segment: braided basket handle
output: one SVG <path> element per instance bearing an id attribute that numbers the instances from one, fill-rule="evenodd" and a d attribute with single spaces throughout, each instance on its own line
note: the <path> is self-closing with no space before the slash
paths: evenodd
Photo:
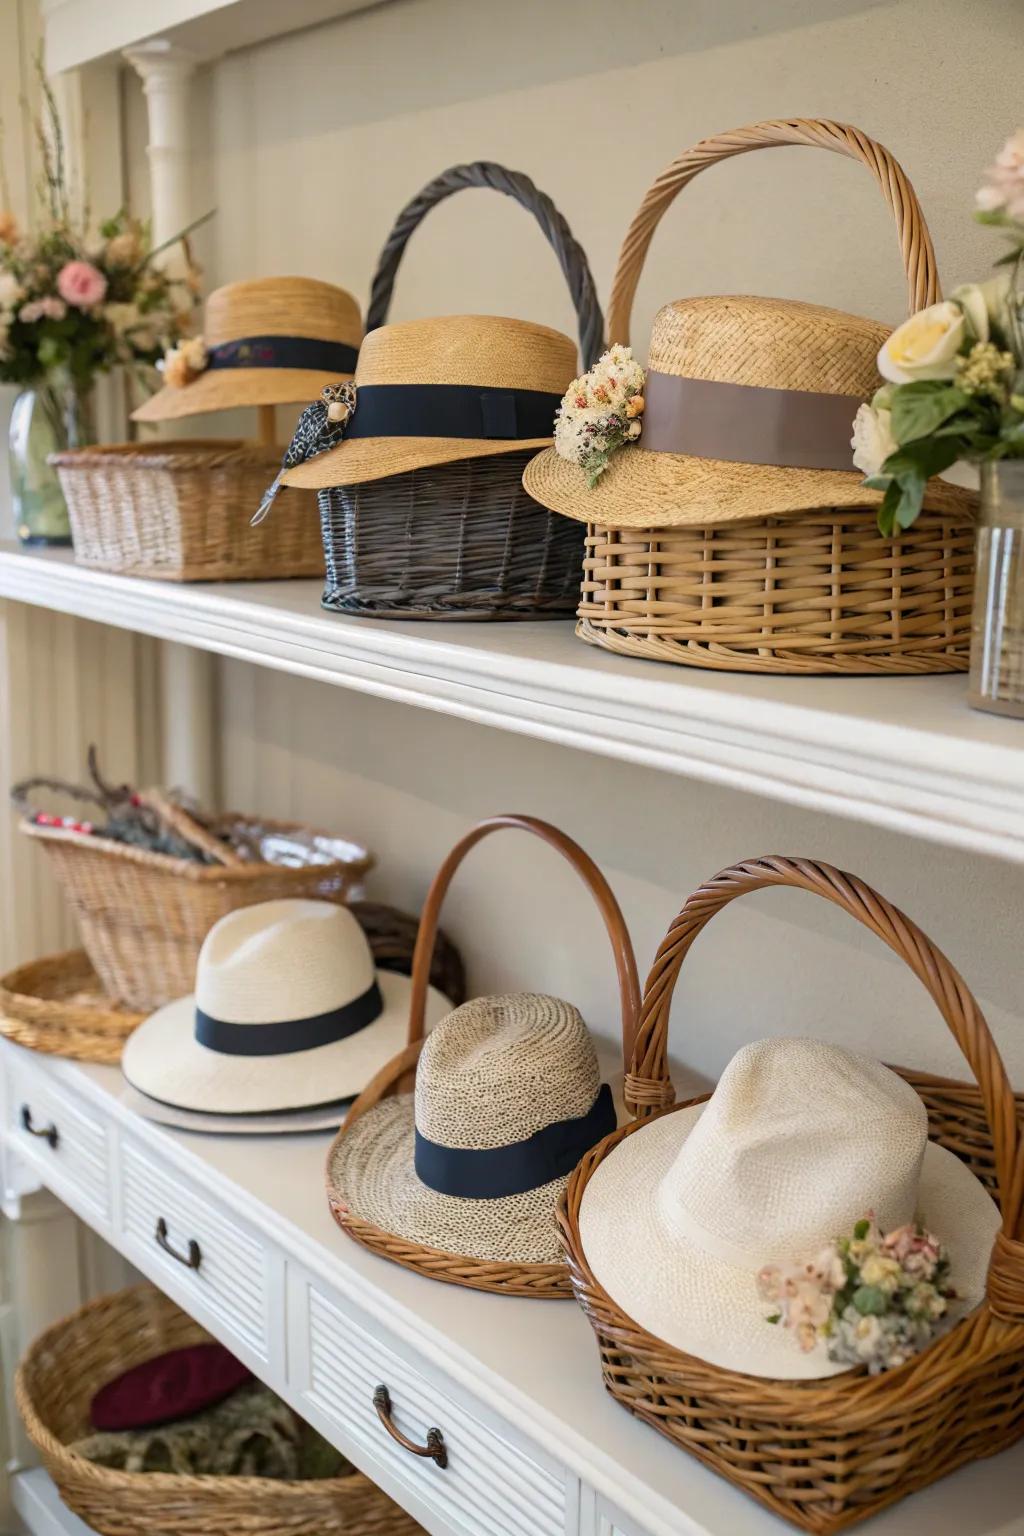
<path id="1" fill-rule="evenodd" d="M 509 813 L 484 819 L 468 832 L 447 855 L 431 885 L 421 915 L 412 964 L 409 1039 L 410 1047 L 424 1039 L 426 997 L 441 905 L 455 873 L 469 851 L 491 833 L 504 828 L 516 828 L 534 834 L 562 854 L 588 887 L 602 916 L 614 955 L 620 997 L 623 1061 L 626 1068 L 633 1052 L 640 1007 L 640 988 L 632 945 L 619 904 L 600 869 L 575 841 L 551 825 L 533 817 Z"/>
<path id="2" fill-rule="evenodd" d="M 862 162 L 872 172 L 894 217 L 907 279 L 910 313 L 938 301 L 940 294 L 934 251 L 925 219 L 912 185 L 897 161 L 886 148 L 851 125 L 828 120 L 793 119 L 765 121 L 705 139 L 673 161 L 651 186 L 631 224 L 621 248 L 612 288 L 608 320 L 609 343 L 628 343 L 634 297 L 649 245 L 663 214 L 679 192 L 707 166 L 756 149 L 799 145 L 823 148 Z"/>
<path id="3" fill-rule="evenodd" d="M 567 282 L 578 319 L 580 350 L 584 365 L 588 369 L 604 349 L 604 322 L 588 260 L 565 220 L 552 201 L 528 176 L 487 160 L 451 167 L 425 186 L 399 214 L 380 255 L 372 284 L 366 320 L 367 333 L 386 323 L 391 302 L 396 274 L 409 239 L 430 209 L 454 193 L 467 188 L 489 188 L 508 195 L 533 214 L 556 255 Z"/>

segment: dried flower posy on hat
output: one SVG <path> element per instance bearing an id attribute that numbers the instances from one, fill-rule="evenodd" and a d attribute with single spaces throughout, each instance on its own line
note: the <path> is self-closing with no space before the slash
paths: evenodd
<path id="1" fill-rule="evenodd" d="M 641 435 L 644 406 L 645 373 L 628 348 L 617 344 L 606 351 L 592 368 L 569 386 L 556 415 L 554 446 L 559 455 L 584 469 L 591 488 L 607 466 L 611 455 L 625 444 L 636 441 Z"/>

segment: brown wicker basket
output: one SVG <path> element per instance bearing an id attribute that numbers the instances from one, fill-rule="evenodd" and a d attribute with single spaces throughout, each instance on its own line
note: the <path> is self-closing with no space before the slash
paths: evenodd
<path id="1" fill-rule="evenodd" d="M 572 1175 L 559 1216 L 576 1295 L 597 1333 L 605 1386 L 622 1405 L 790 1522 L 814 1533 L 830 1533 L 868 1517 L 968 1461 L 999 1452 L 1024 1435 L 1024 1122 L 988 1027 L 968 987 L 946 958 L 910 920 L 862 882 L 831 867 L 806 860 L 766 857 L 733 866 L 706 883 L 687 901 L 663 941 L 648 978 L 626 1094 L 638 1118 L 592 1149 Z M 993 1249 L 984 1303 L 905 1366 L 875 1376 L 861 1368 L 820 1381 L 774 1381 L 725 1370 L 672 1348 L 643 1329 L 601 1288 L 589 1267 L 578 1227 L 581 1202 L 595 1168 L 652 1113 L 673 1113 L 666 1050 L 671 1001 L 680 968 L 695 939 L 715 914 L 738 896 L 773 886 L 794 887 L 824 897 L 863 923 L 904 961 L 927 989 L 969 1063 L 977 1084 L 964 1084 L 900 1068 L 929 1109 L 930 1136 L 962 1158 L 997 1195 L 1004 1220 Z"/>
<path id="2" fill-rule="evenodd" d="M 974 557 L 974 525 L 928 512 L 896 539 L 879 534 L 873 509 L 826 508 L 778 519 L 768 506 L 758 520 L 713 526 L 615 529 L 589 524 L 577 632 L 584 640 L 618 653 L 711 668 L 778 673 L 914 673 L 962 671 L 968 668 Z M 634 293 L 653 233 L 675 195 L 708 165 L 760 148 L 793 145 L 819 146 L 858 160 L 874 174 L 895 220 L 914 310 L 940 298 L 931 240 L 917 198 L 902 169 L 885 148 L 847 124 L 796 119 L 765 122 L 703 141 L 674 161 L 653 183 L 627 233 L 619 258 L 609 311 L 609 340 L 626 344 Z"/>
<path id="3" fill-rule="evenodd" d="M 197 1476 L 163 1473 L 129 1473 L 98 1466 L 68 1449 L 68 1444 L 90 1432 L 89 1407 L 96 1392 L 123 1372 L 169 1350 L 209 1341 L 210 1335 L 153 1287 L 143 1285 L 92 1302 L 44 1332 L 32 1345 L 18 1368 L 15 1385 L 17 1406 L 30 1440 L 37 1448 L 65 1503 L 101 1536 L 329 1536 L 415 1536 L 422 1528 L 361 1473 L 323 1480 L 287 1481 L 264 1478 Z"/>
<path id="4" fill-rule="evenodd" d="M 154 579 L 177 581 L 219 581 L 321 576 L 324 565 L 314 493 L 293 490 L 272 521 L 254 527 L 250 521 L 266 486 L 278 471 L 282 449 L 238 441 L 182 440 L 155 444 L 122 444 L 66 451 L 52 456 L 69 511 L 76 562 L 87 567 Z"/>
<path id="5" fill-rule="evenodd" d="M 118 1064 L 125 1041 L 146 1015 L 119 1006 L 108 999 L 85 951 L 76 950 L 43 958 L 18 967 L 0 978 L 0 1034 L 20 1045 L 41 1052 L 97 1063 Z"/>
<path id="6" fill-rule="evenodd" d="M 327 1194 L 332 1214 L 344 1232 L 371 1251 L 429 1278 L 493 1293 L 545 1299 L 564 1299 L 573 1295 L 567 1268 L 561 1264 L 490 1262 L 429 1248 L 385 1231 L 353 1214 L 329 1174 L 335 1148 L 350 1126 L 385 1097 L 408 1089 L 423 1044 L 428 975 L 441 906 L 454 874 L 467 853 L 488 834 L 502 828 L 518 828 L 535 834 L 563 855 L 588 886 L 604 921 L 615 960 L 619 991 L 624 1062 L 630 1060 L 639 1007 L 639 985 L 632 946 L 618 902 L 596 864 L 572 839 L 549 824 L 531 817 L 507 813 L 480 822 L 456 844 L 439 869 L 424 904 L 413 963 L 408 1046 L 370 1082 L 352 1106 L 328 1156 Z"/>

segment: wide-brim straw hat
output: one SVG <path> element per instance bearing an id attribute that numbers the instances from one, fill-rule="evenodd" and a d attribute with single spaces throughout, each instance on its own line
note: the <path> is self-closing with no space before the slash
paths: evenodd
<path id="1" fill-rule="evenodd" d="M 756 1281 L 762 1265 L 810 1262 L 873 1210 L 883 1235 L 917 1218 L 948 1248 L 957 1298 L 949 1319 L 955 1320 L 981 1302 L 1000 1213 L 982 1184 L 961 1159 L 927 1138 L 927 1113 L 911 1086 L 877 1061 L 815 1040 L 775 1038 L 743 1048 L 728 1065 L 711 1099 L 650 1120 L 622 1140 L 593 1170 L 580 1205 L 579 1230 L 589 1267 L 599 1285 L 635 1322 L 671 1347 L 724 1369 L 783 1380 L 818 1379 L 851 1369 L 829 1359 L 824 1342 L 805 1354 L 793 1331 L 771 1323 Z"/>
<path id="2" fill-rule="evenodd" d="M 350 911 L 332 902 L 284 898 L 243 908 L 220 919 L 205 938 L 197 964 L 195 993 L 157 1009 L 130 1037 L 121 1061 L 127 1083 L 152 1100 L 179 1109 L 219 1115 L 266 1115 L 330 1105 L 356 1095 L 401 1048 L 407 1036 L 411 982 L 407 976 L 377 970 L 363 929 Z M 433 1023 L 451 1006 L 440 994 L 429 988 L 427 1017 Z"/>
<path id="3" fill-rule="evenodd" d="M 383 1099 L 345 1130 L 332 1149 L 327 1176 L 332 1199 L 373 1226 L 427 1248 L 482 1261 L 546 1264 L 561 1260 L 554 1213 L 573 1167 L 587 1150 L 616 1126 L 616 1113 L 609 1086 L 602 1084 L 594 1044 L 577 1009 L 559 999 L 532 993 L 474 999 L 449 1014 L 426 1039 L 417 1067 L 415 1092 Z"/>
<path id="4" fill-rule="evenodd" d="M 328 385 L 351 378 L 363 331 L 358 303 L 347 291 L 328 283 L 298 276 L 237 281 L 215 290 L 207 299 L 203 335 L 209 361 L 205 370 L 182 387 L 164 386 L 133 413 L 133 421 L 160 422 L 233 407 L 305 403 Z"/>
<path id="5" fill-rule="evenodd" d="M 307 1134 L 335 1130 L 342 1124 L 352 1101 L 351 1097 L 332 1103 L 301 1109 L 251 1114 L 221 1114 L 179 1108 L 151 1098 L 125 1082 L 121 1088 L 120 1103 L 132 1113 L 153 1123 L 185 1131 L 205 1134 L 238 1136 Z"/>
<path id="6" fill-rule="evenodd" d="M 582 468 L 549 449 L 526 466 L 524 488 L 542 505 L 571 518 L 614 528 L 712 525 L 835 508 L 876 508 L 883 494 L 864 487 L 862 474 L 853 467 L 851 439 L 856 410 L 880 387 L 875 358 L 890 329 L 874 321 L 798 301 L 741 296 L 680 299 L 661 308 L 652 328 L 641 437 L 615 452 L 592 488 Z M 934 478 L 927 483 L 923 507 L 965 521 L 975 503 L 965 490 Z"/>
<path id="7" fill-rule="evenodd" d="M 494 316 L 454 316 L 385 325 L 369 333 L 362 344 L 355 376 L 357 402 L 343 442 L 285 472 L 283 484 L 316 489 L 370 482 L 412 470 L 544 447 L 551 442 L 555 412 L 576 370 L 576 346 L 566 335 L 545 326 Z"/>

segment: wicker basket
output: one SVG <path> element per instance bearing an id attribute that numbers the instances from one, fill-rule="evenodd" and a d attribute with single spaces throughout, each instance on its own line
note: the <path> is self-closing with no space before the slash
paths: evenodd
<path id="1" fill-rule="evenodd" d="M 1024 1243 L 1022 1231 L 1024 1121 L 988 1027 L 967 986 L 945 957 L 911 921 L 863 883 L 833 868 L 804 860 L 771 857 L 737 865 L 716 876 L 690 897 L 667 933 L 648 978 L 626 1093 L 638 1118 L 590 1151 L 572 1176 L 559 1215 L 576 1294 L 598 1337 L 605 1385 L 618 1402 L 793 1524 L 815 1533 L 830 1533 L 868 1517 L 968 1461 L 1002 1451 L 1024 1434 Z M 993 1248 L 985 1300 L 977 1310 L 904 1366 L 873 1377 L 862 1368 L 820 1381 L 774 1381 L 720 1369 L 668 1346 L 634 1322 L 595 1280 L 581 1241 L 578 1213 L 589 1179 L 602 1160 L 650 1114 L 674 1112 L 665 1055 L 671 1000 L 680 969 L 693 941 L 717 912 L 738 896 L 773 886 L 794 887 L 824 897 L 863 923 L 904 961 L 927 989 L 972 1068 L 976 1086 L 900 1069 L 929 1109 L 930 1136 L 963 1159 L 996 1194 L 1004 1221 Z"/>
<path id="2" fill-rule="evenodd" d="M 18 1368 L 15 1385 L 17 1405 L 30 1440 L 38 1450 L 65 1503 L 101 1536 L 324 1536 L 415 1536 L 422 1528 L 358 1470 L 339 1478 L 306 1481 L 125 1472 L 103 1468 L 70 1451 L 67 1444 L 90 1433 L 89 1406 L 97 1391 L 125 1371 L 170 1350 L 209 1341 L 210 1335 L 153 1287 L 141 1286 L 92 1302 L 46 1331 L 34 1342 Z"/>
<path id="3" fill-rule="evenodd" d="M 521 487 L 522 472 L 532 454 L 514 452 L 407 472 L 364 484 L 333 488 L 319 492 L 327 581 L 323 606 L 340 612 L 412 619 L 505 620 L 571 616 L 578 600 L 584 530 L 539 506 Z M 588 365 L 602 349 L 603 319 L 586 257 L 561 214 L 528 177 L 488 162 L 452 167 L 423 189 L 398 217 L 379 258 L 367 315 L 367 332 L 386 323 L 397 271 L 409 238 L 432 207 L 464 188 L 491 188 L 512 197 L 536 217 L 558 257 L 577 310 L 582 355 Z"/>
<path id="4" fill-rule="evenodd" d="M 598 867 L 572 839 L 541 820 L 507 813 L 480 822 L 454 846 L 436 875 L 423 908 L 413 965 L 408 1046 L 376 1076 L 353 1104 L 328 1156 L 327 1198 L 335 1220 L 348 1235 L 373 1252 L 429 1278 L 488 1292 L 542 1299 L 570 1298 L 573 1293 L 567 1269 L 563 1264 L 485 1261 L 429 1248 L 383 1230 L 353 1214 L 330 1180 L 330 1168 L 337 1143 L 360 1117 L 387 1096 L 408 1090 L 423 1043 L 428 973 L 441 905 L 454 875 L 466 854 L 487 835 L 504 827 L 530 831 L 561 853 L 584 881 L 595 900 L 605 924 L 615 960 L 619 990 L 624 1061 L 630 1061 L 639 1007 L 639 986 L 632 947 L 618 903 Z"/>
<path id="5" fill-rule="evenodd" d="M 67 451 L 53 455 L 70 518 L 76 563 L 93 568 L 154 579 L 178 581 L 219 581 L 321 576 L 324 566 L 314 495 L 296 490 L 287 497 L 272 521 L 253 527 L 250 521 L 267 485 L 280 468 L 281 449 L 237 441 L 183 440 L 164 444 L 123 444 Z"/>
<path id="6" fill-rule="evenodd" d="M 623 654 L 724 670 L 781 673 L 915 673 L 961 671 L 968 669 L 975 533 L 971 524 L 928 512 L 898 538 L 882 538 L 872 509 L 823 508 L 811 514 L 760 518 L 749 522 L 702 527 L 614 529 L 589 525 L 577 633 L 589 642 Z M 854 128 L 826 120 L 769 121 L 705 140 L 675 160 L 650 188 L 627 234 L 619 258 L 609 312 L 609 338 L 627 343 L 633 298 L 653 231 L 676 194 L 707 166 L 758 148 L 791 145 L 819 146 L 863 162 L 875 176 L 894 217 L 907 272 L 912 310 L 940 297 L 931 241 L 918 201 L 904 173 L 887 150 Z"/>
<path id="7" fill-rule="evenodd" d="M 12 970 L 0 979 L 0 1034 L 20 1045 L 41 1052 L 97 1063 L 117 1065 L 125 1041 L 146 1015 L 117 1006 L 108 999 L 84 950 L 76 950 L 36 960 Z"/>

